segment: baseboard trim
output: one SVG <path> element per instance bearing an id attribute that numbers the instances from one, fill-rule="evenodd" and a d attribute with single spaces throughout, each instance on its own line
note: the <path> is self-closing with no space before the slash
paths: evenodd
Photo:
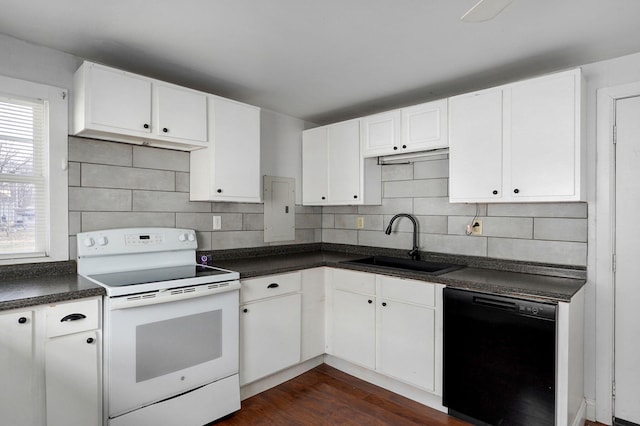
<path id="1" fill-rule="evenodd" d="M 586 416 L 587 404 L 585 399 L 582 399 L 580 406 L 573 421 L 572 426 L 583 426 L 586 420 Z"/>
<path id="2" fill-rule="evenodd" d="M 320 365 L 324 362 L 324 356 L 322 355 L 273 374 L 257 381 L 244 385 L 240 389 L 241 400 L 244 400 L 274 387 L 298 376 Z"/>
<path id="3" fill-rule="evenodd" d="M 370 383 L 437 410 L 442 412 L 447 413 L 447 408 L 442 405 L 442 397 L 380 374 L 368 369 L 330 355 L 325 355 L 324 362 L 328 365 L 353 376 Z"/>
<path id="4" fill-rule="evenodd" d="M 590 421 L 597 421 L 596 416 L 596 401 L 592 399 L 585 399 L 586 403 L 586 419 Z"/>

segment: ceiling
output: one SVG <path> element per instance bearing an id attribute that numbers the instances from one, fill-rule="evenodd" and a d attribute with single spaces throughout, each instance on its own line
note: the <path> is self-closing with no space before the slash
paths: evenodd
<path id="1" fill-rule="evenodd" d="M 231 98 L 320 124 L 368 114 L 640 51 L 640 0 L 516 0 L 492 21 L 473 24 L 459 22 L 461 17 L 477 0 L 54 0 L 0 0 L 0 33 L 66 52 L 90 60 Z"/>

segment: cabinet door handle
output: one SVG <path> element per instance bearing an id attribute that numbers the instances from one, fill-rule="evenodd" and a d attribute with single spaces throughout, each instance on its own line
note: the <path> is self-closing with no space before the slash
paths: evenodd
<path id="1" fill-rule="evenodd" d="M 244 313 L 247 313 L 248 311 L 247 307 L 246 309 L 245 307 L 243 310 Z"/>
<path id="2" fill-rule="evenodd" d="M 393 150 L 397 150 L 398 148 L 399 147 L 395 146 L 394 145 Z"/>
<path id="3" fill-rule="evenodd" d="M 368 303 L 371 304 L 373 303 L 372 300 L 368 300 Z"/>
<path id="4" fill-rule="evenodd" d="M 271 283 L 266 287 L 269 288 L 275 288 L 279 287 L 279 284 L 277 283 Z"/>
<path id="5" fill-rule="evenodd" d="M 359 197 L 356 195 L 354 195 L 353 198 L 356 199 Z"/>
<path id="6" fill-rule="evenodd" d="M 402 145 L 402 148 L 405 149 L 408 147 L 406 145 Z"/>
<path id="7" fill-rule="evenodd" d="M 66 316 L 61 319 L 61 322 L 67 322 L 79 320 L 87 318 L 86 317 L 86 315 L 79 313 L 74 313 Z"/>
<path id="8" fill-rule="evenodd" d="M 519 190 L 517 187 L 516 190 L 515 188 L 513 192 L 516 194 L 520 193 L 519 192 Z"/>
<path id="9" fill-rule="evenodd" d="M 388 303 L 384 302 L 382 304 L 383 308 L 385 306 L 387 306 L 387 304 Z"/>
<path id="10" fill-rule="evenodd" d="M 217 193 L 222 193 L 222 189 L 220 188 L 218 188 L 217 191 Z"/>
<path id="11" fill-rule="evenodd" d="M 149 125 L 148 123 L 144 123 L 143 126 L 145 129 L 149 129 Z"/>
<path id="12" fill-rule="evenodd" d="M 21 324 L 25 324 L 27 322 L 27 318 L 25 317 L 21 317 L 18 319 L 18 323 Z"/>
<path id="13" fill-rule="evenodd" d="M 169 129 L 165 127 L 166 128 L 164 128 L 161 130 L 165 133 L 168 133 L 169 131 Z"/>
<path id="14" fill-rule="evenodd" d="M 90 337 L 88 339 L 87 337 L 86 343 L 91 344 L 94 342 L 94 339 Z"/>
<path id="15" fill-rule="evenodd" d="M 494 190 L 492 191 L 493 195 L 497 195 L 498 193 L 498 191 L 496 190 Z"/>
<path id="16" fill-rule="evenodd" d="M 324 196 L 322 196 L 321 199 L 324 200 L 327 198 Z"/>

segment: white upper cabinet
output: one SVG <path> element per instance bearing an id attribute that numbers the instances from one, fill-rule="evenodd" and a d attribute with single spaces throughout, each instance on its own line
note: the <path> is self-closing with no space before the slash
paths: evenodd
<path id="1" fill-rule="evenodd" d="M 582 77 L 579 69 L 524 81 L 478 92 L 452 97 L 449 102 L 450 184 L 450 202 L 541 202 L 584 201 L 585 172 L 582 110 Z"/>
<path id="2" fill-rule="evenodd" d="M 363 157 L 373 157 L 416 152 L 444 148 L 448 147 L 447 126 L 447 111 L 448 99 L 443 99 L 370 116 L 362 119 Z"/>
<path id="3" fill-rule="evenodd" d="M 304 131 L 302 144 L 303 172 L 303 205 L 344 205 L 381 204 L 381 170 L 375 159 L 363 159 L 360 153 L 360 120 L 351 120 L 339 123 Z"/>
<path id="4" fill-rule="evenodd" d="M 90 62 L 84 62 L 74 75 L 74 89 L 73 134 L 77 135 L 130 143 L 142 144 L 189 151 L 207 146 L 208 135 L 207 128 L 207 94 Z"/>
<path id="5" fill-rule="evenodd" d="M 215 201 L 260 202 L 262 191 L 260 160 L 260 108 L 211 95 L 209 95 L 209 147 L 190 154 L 190 200 L 195 201 Z"/>
<path id="6" fill-rule="evenodd" d="M 401 139 L 401 116 L 400 109 L 386 112 L 365 117 L 361 119 L 363 155 L 365 157 L 372 157 L 399 153 L 399 147 Z"/>
<path id="7" fill-rule="evenodd" d="M 207 94 L 197 92 L 172 85 L 157 83 L 154 87 L 153 105 L 154 109 L 154 132 L 159 136 L 164 136 L 202 142 L 207 142 Z"/>
<path id="8" fill-rule="evenodd" d="M 444 99 L 401 109 L 402 119 L 402 144 L 400 147 L 400 152 L 412 152 L 444 148 L 448 146 L 447 128 L 448 106 L 448 100 Z"/>

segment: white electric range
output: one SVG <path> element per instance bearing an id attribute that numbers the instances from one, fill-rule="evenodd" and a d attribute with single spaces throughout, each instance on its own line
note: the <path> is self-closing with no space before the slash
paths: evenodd
<path id="1" fill-rule="evenodd" d="M 78 273 L 105 288 L 107 295 L 104 299 L 104 416 L 106 426 L 138 426 L 154 424 L 166 426 L 200 426 L 240 409 L 238 370 L 239 348 L 239 276 L 237 272 L 196 264 L 196 232 L 188 229 L 164 228 L 129 228 L 78 233 Z"/>

